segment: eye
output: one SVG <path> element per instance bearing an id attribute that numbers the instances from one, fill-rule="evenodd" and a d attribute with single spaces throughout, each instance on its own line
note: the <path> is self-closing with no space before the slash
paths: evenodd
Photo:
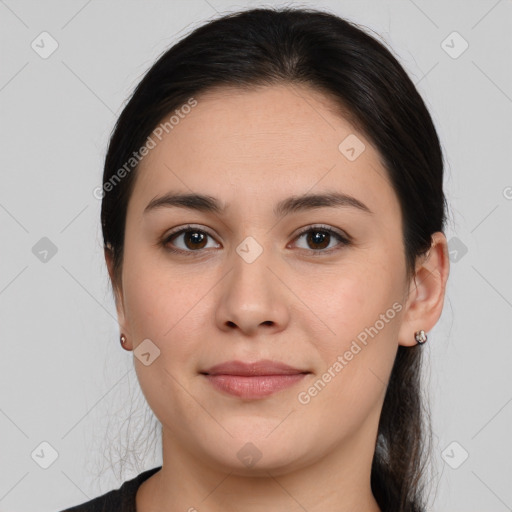
<path id="1" fill-rule="evenodd" d="M 309 247 L 303 249 L 318 253 L 314 256 L 324 253 L 329 253 L 340 248 L 339 246 L 345 246 L 350 244 L 349 236 L 344 236 L 331 228 L 326 226 L 312 226 L 304 230 L 297 236 L 295 240 L 298 240 L 306 236 L 305 240 Z M 339 242 L 338 246 L 330 247 L 329 246 L 334 236 Z"/>
<path id="2" fill-rule="evenodd" d="M 314 254 L 315 256 L 335 251 L 344 246 L 350 245 L 351 241 L 348 235 L 345 236 L 331 228 L 327 226 L 320 225 L 318 226 L 311 226 L 303 230 L 296 236 L 295 240 L 299 240 L 304 237 L 309 247 L 301 248 Z M 213 248 L 208 246 L 208 237 L 213 239 L 213 235 L 202 229 L 189 225 L 168 234 L 161 243 L 164 248 L 170 252 L 186 254 L 195 253 L 200 253 L 202 249 Z M 333 237 L 337 239 L 339 243 L 333 247 L 331 244 Z M 176 241 L 181 241 L 181 247 Z"/>
<path id="3" fill-rule="evenodd" d="M 165 238 L 162 243 L 165 248 L 172 252 L 178 253 L 197 252 L 201 249 L 207 248 L 207 241 L 208 237 L 213 237 L 207 231 L 191 226 L 186 226 L 186 227 L 172 233 Z M 181 240 L 184 245 L 181 246 L 173 242 L 174 247 L 178 245 L 178 249 L 170 247 L 170 242 L 174 240 Z"/>

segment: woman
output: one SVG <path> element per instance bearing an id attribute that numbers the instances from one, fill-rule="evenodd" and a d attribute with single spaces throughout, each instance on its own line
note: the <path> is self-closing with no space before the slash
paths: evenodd
<path id="1" fill-rule="evenodd" d="M 406 72 L 385 47 L 354 24 L 322 11 L 286 8 L 252 10 L 231 14 L 203 25 L 164 53 L 144 77 L 118 119 L 106 157 L 101 212 L 106 261 L 114 290 L 123 348 L 134 351 L 135 370 L 146 400 L 162 425 L 163 463 L 104 495 L 68 511 L 128 510 L 289 511 L 424 511 L 427 497 L 424 478 L 429 446 L 428 418 L 424 416 L 420 385 L 422 346 L 441 315 L 449 269 L 445 225 L 442 152 L 431 117 Z"/>

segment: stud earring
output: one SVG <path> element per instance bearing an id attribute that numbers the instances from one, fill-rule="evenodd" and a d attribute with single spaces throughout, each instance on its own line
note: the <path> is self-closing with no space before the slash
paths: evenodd
<path id="1" fill-rule="evenodd" d="M 120 341 L 121 345 L 125 350 L 130 351 L 130 349 L 126 347 L 125 342 L 126 344 L 127 339 L 125 335 L 123 334 L 121 334 L 120 337 Z"/>
<path id="2" fill-rule="evenodd" d="M 416 331 L 414 335 L 415 337 L 416 342 L 421 345 L 422 344 L 424 344 L 427 340 L 427 336 L 424 330 L 418 330 L 420 331 Z"/>

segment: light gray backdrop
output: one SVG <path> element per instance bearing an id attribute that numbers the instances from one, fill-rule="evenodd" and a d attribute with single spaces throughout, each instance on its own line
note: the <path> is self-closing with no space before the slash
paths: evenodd
<path id="1" fill-rule="evenodd" d="M 101 183 L 102 167 L 108 136 L 123 104 L 144 72 L 164 49 L 211 16 L 264 3 L 220 0 L 114 1 L 42 1 L 0 0 L 0 141 L 0 219 L 2 240 L 0 258 L 0 511 L 56 511 L 108 491 L 139 472 L 162 463 L 159 444 L 128 455 L 124 467 L 122 446 L 139 434 L 147 439 L 149 427 L 156 425 L 141 396 L 133 369 L 132 354 L 120 349 L 116 316 L 103 258 L 99 217 L 100 203 L 92 192 Z M 512 105 L 512 0 L 452 1 L 431 0 L 361 1 L 338 0 L 300 3 L 327 9 L 376 31 L 395 53 L 425 98 L 439 133 L 446 158 L 446 190 L 451 207 L 448 232 L 452 265 L 444 311 L 424 348 L 429 354 L 435 440 L 436 471 L 432 512 L 500 512 L 512 509 L 512 390 L 510 366 L 512 351 L 512 173 L 510 160 Z"/>

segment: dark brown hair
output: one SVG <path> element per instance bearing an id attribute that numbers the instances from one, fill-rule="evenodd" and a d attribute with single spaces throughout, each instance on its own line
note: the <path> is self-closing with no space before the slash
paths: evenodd
<path id="1" fill-rule="evenodd" d="M 246 88 L 277 84 L 302 84 L 310 86 L 333 99 L 343 114 L 376 148 L 399 200 L 402 217 L 407 277 L 413 277 L 417 258 L 430 249 L 433 232 L 444 231 L 447 205 L 443 190 L 443 157 L 435 127 L 423 100 L 405 71 L 387 48 L 357 25 L 328 12 L 287 7 L 254 9 L 229 14 L 203 24 L 162 54 L 141 80 L 117 121 L 106 156 L 103 179 L 105 192 L 102 199 L 101 218 L 105 251 L 113 257 L 113 287 L 120 285 L 127 205 L 133 189 L 137 168 L 136 161 L 120 180 L 119 171 L 142 146 L 162 119 L 200 93 L 223 86 Z M 383 404 L 371 474 L 372 491 L 382 511 L 397 512 L 424 511 L 426 506 L 424 471 L 430 450 L 431 435 L 430 418 L 421 395 L 420 377 L 422 348 L 399 346 Z"/>

